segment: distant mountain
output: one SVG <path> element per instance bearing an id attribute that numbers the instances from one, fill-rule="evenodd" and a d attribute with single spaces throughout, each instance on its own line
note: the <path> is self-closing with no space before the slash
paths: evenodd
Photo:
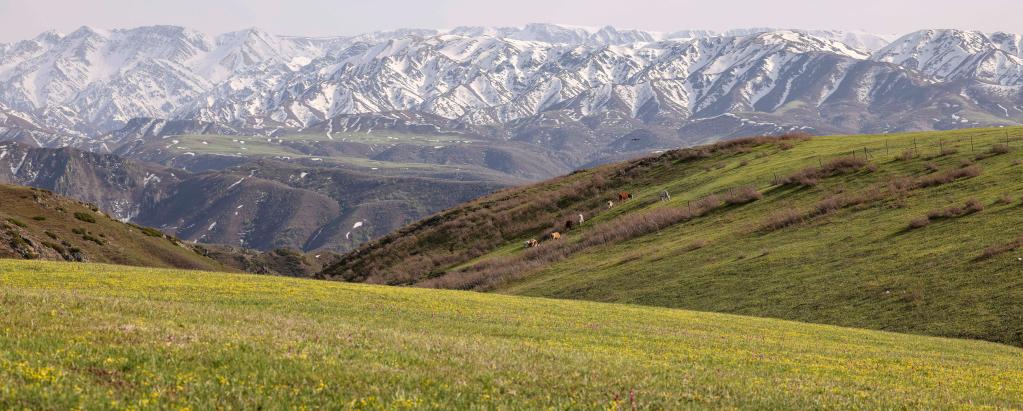
<path id="1" fill-rule="evenodd" d="M 206 122 L 262 134 L 307 128 L 335 117 L 400 111 L 432 114 L 464 126 L 499 128 L 498 136 L 517 138 L 509 123 L 562 112 L 576 120 L 620 115 L 640 122 L 614 137 L 619 138 L 642 127 L 673 143 L 691 144 L 710 134 L 718 138 L 758 131 L 766 123 L 780 131 L 807 126 L 821 133 L 929 129 L 1020 123 L 1023 77 L 1020 35 L 951 30 L 926 30 L 899 37 L 849 31 L 748 29 L 719 32 L 692 30 L 668 32 L 532 24 L 513 28 L 461 27 L 449 30 L 399 30 L 333 38 L 275 36 L 255 28 L 214 36 L 181 27 L 158 26 L 119 30 L 81 28 L 67 35 L 49 31 L 29 40 L 0 45 L 0 104 L 56 137 L 40 139 L 40 145 L 70 144 L 91 149 L 97 136 L 118 130 L 140 117 Z M 689 133 L 722 115 L 737 116 L 746 124 L 715 127 L 711 133 Z"/>
<path id="2" fill-rule="evenodd" d="M 49 260 L 106 263 L 156 267 L 169 267 L 210 270 L 228 270 L 234 267 L 200 255 L 192 246 L 152 229 L 122 223 L 111 218 L 90 205 L 59 196 L 51 192 L 34 188 L 0 185 L 0 196 L 3 200 L 3 206 L 0 210 L 0 258 L 44 259 Z"/>
<path id="3" fill-rule="evenodd" d="M 95 204 L 117 218 L 152 225 L 186 239 L 268 250 L 278 248 L 344 251 L 432 213 L 501 188 L 611 162 L 737 137 L 801 131 L 816 134 L 876 133 L 1023 124 L 1023 36 L 958 30 L 924 30 L 899 37 L 843 31 L 754 28 L 719 32 L 688 30 L 669 32 L 532 24 L 522 27 L 463 27 L 447 30 L 409 29 L 326 38 L 271 35 L 256 28 L 216 36 L 169 25 L 109 31 L 84 27 L 66 35 L 49 31 L 29 40 L 0 45 L 0 140 L 21 144 L 0 147 L 0 182 L 39 186 Z"/>
<path id="4" fill-rule="evenodd" d="M 308 251 L 344 251 L 432 213 L 507 186 L 498 176 L 447 175 L 442 172 L 423 172 L 416 175 L 387 173 L 376 174 L 313 162 L 297 163 L 268 159 L 251 158 L 225 164 L 210 160 L 217 167 L 195 172 L 127 159 L 113 154 L 101 154 L 70 148 L 39 148 L 12 142 L 0 143 L 0 183 L 39 187 L 79 200 L 95 204 L 116 219 L 154 227 L 186 240 L 212 244 L 223 244 L 263 250 L 286 248 Z"/>

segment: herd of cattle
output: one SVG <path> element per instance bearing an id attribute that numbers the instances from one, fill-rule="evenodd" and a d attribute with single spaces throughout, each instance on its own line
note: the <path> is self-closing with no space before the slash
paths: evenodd
<path id="1" fill-rule="evenodd" d="M 566 220 L 564 224 L 564 230 L 569 231 L 577 224 L 582 225 L 586 219 L 581 212 L 578 216 L 578 222 L 572 219 Z M 562 237 L 562 233 L 558 231 L 553 231 L 543 237 L 543 241 L 554 240 L 560 240 Z M 632 194 L 628 192 L 619 192 L 616 199 L 620 202 L 624 202 L 633 198 Z M 525 241 L 525 247 L 528 248 L 538 247 L 542 241 L 535 239 L 530 239 Z M 671 199 L 669 192 L 666 190 L 661 192 L 660 197 L 660 201 L 667 201 Z M 614 200 L 607 200 L 607 208 L 610 209 L 616 206 Z"/>

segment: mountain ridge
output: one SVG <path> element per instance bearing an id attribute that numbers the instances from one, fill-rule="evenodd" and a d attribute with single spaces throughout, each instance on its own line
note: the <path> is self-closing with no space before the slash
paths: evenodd
<path id="1" fill-rule="evenodd" d="M 790 94 L 793 86 L 815 81 L 831 91 L 847 89 L 870 111 L 882 111 L 887 89 L 875 87 L 881 75 L 907 75 L 928 92 L 949 100 L 962 99 L 961 115 L 980 125 L 1016 124 L 1020 119 L 1023 56 L 1020 35 L 959 30 L 923 30 L 898 37 L 829 30 L 748 29 L 719 32 L 693 30 L 664 33 L 606 27 L 590 29 L 533 23 L 519 28 L 460 27 L 448 30 L 416 29 L 333 37 L 276 36 L 255 28 L 215 36 L 172 25 L 106 30 L 84 27 L 66 35 L 50 31 L 28 40 L 0 45 L 0 104 L 23 113 L 38 127 L 77 137 L 81 147 L 97 136 L 117 129 L 138 117 L 205 121 L 270 133 L 279 128 L 299 129 L 343 115 L 404 111 L 431 113 L 467 125 L 504 126 L 507 122 L 561 110 L 579 118 L 617 111 L 646 123 L 669 122 L 675 130 L 718 115 L 772 115 L 795 104 L 829 110 L 826 100 Z M 932 129 L 969 126 L 945 116 L 928 123 L 888 124 L 882 118 L 859 125 L 818 118 L 808 127 L 845 132 Z M 851 69 L 868 63 L 877 74 L 864 84 L 843 84 Z M 813 67 L 814 53 L 846 60 L 829 71 Z M 76 144 L 66 138 L 43 144 Z M 968 63 L 953 73 L 954 62 Z M 767 95 L 775 96 L 772 103 L 760 102 Z"/>

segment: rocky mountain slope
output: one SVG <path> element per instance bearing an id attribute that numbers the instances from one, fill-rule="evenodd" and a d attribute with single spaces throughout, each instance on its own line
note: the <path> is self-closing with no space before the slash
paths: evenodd
<path id="1" fill-rule="evenodd" d="M 170 267 L 209 270 L 231 270 L 231 266 L 225 265 L 201 255 L 190 245 L 152 229 L 122 223 L 99 211 L 94 206 L 58 196 L 49 191 L 34 188 L 0 185 L 0 258 L 41 259 L 67 261 L 108 263 L 154 267 Z"/>
<path id="2" fill-rule="evenodd" d="M 1023 294 L 1019 257 L 1023 242 L 1016 228 L 1023 219 L 1021 211 L 1023 127 L 860 136 L 749 138 L 667 152 L 646 158 L 596 167 L 537 184 L 502 191 L 431 216 L 354 250 L 320 275 L 326 279 L 461 289 L 687 308 L 936 335 L 973 338 L 1023 345 L 1022 310 L 1016 302 Z M 541 241 L 536 248 L 523 245 L 530 238 Z M 633 198 L 623 201 L 620 193 L 631 193 Z"/>
<path id="3" fill-rule="evenodd" d="M 306 254 L 287 249 L 280 249 L 264 252 L 244 248 L 218 245 L 200 245 L 169 236 L 153 228 L 117 221 L 94 205 L 59 196 L 48 190 L 0 184 L 0 258 L 28 259 L 119 264 L 124 265 L 194 269 L 212 271 L 243 271 L 251 273 L 307 277 L 321 270 L 326 265 L 336 260 L 337 254 L 324 251 L 313 254 Z"/>
<path id="4" fill-rule="evenodd" d="M 0 183 L 38 187 L 96 205 L 117 219 L 154 227 L 189 241 L 268 250 L 287 248 L 300 250 L 343 251 L 439 210 L 491 192 L 507 185 L 494 178 L 472 178 L 435 171 L 412 176 L 402 172 L 378 174 L 310 162 L 300 163 L 261 158 L 243 159 L 241 163 L 199 172 L 194 172 L 135 161 L 111 154 L 100 154 L 69 148 L 37 148 L 13 142 L 0 143 Z"/>
<path id="5" fill-rule="evenodd" d="M 703 138 L 746 134 L 770 127 L 780 131 L 806 126 L 821 133 L 959 128 L 974 125 L 1016 124 L 1021 118 L 1021 55 L 1019 35 L 951 30 L 925 30 L 897 38 L 855 32 L 752 29 L 720 33 L 696 31 L 661 33 L 610 28 L 590 29 L 536 24 L 518 28 L 463 27 L 450 30 L 404 30 L 334 38 L 277 37 L 256 29 L 214 36 L 179 27 L 162 26 L 108 31 L 84 27 L 68 35 L 50 32 L 16 43 L 0 45 L 0 103 L 23 114 L 39 128 L 77 136 L 82 148 L 98 135 L 119 129 L 137 117 L 200 121 L 268 133 L 281 129 L 298 130 L 342 116 L 399 111 L 429 113 L 465 126 L 490 126 L 504 139 L 524 138 L 512 122 L 535 123 L 554 115 L 585 122 L 597 130 L 604 115 L 635 120 L 622 135 L 641 129 L 677 143 L 699 142 Z M 738 117 L 722 123 L 721 116 Z M 608 148 L 603 140 L 597 150 Z"/>

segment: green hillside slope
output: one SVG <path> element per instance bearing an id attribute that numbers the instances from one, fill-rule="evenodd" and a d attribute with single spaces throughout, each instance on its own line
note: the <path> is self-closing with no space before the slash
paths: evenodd
<path id="1" fill-rule="evenodd" d="M 0 259 L 0 409 L 215 408 L 275 409 L 292 408 L 492 409 L 587 408 L 649 409 L 716 408 L 1023 408 L 1023 350 L 986 342 L 935 338 L 670 309 L 424 289 L 370 286 L 273 277 Z"/>
<path id="2" fill-rule="evenodd" d="M 760 138 L 669 152 L 656 157 L 592 169 L 532 186 L 504 191 L 437 215 L 364 247 L 323 272 L 324 278 L 496 291 L 508 293 L 687 308 L 934 335 L 977 338 L 1023 346 L 1023 265 L 1020 260 L 1023 182 L 1023 129 L 1012 128 L 887 135 L 772 139 Z M 536 249 L 523 248 L 525 239 L 542 239 L 551 229 L 565 232 L 562 240 L 542 242 Z M 563 224 L 581 212 L 587 221 L 566 232 Z M 632 192 L 633 200 L 618 202 L 617 192 Z M 671 194 L 671 201 L 658 201 L 664 189 Z M 606 201 L 615 200 L 615 207 L 607 210 Z"/>
<path id="3" fill-rule="evenodd" d="M 49 191 L 27 187 L 0 185 L 0 258 L 15 258 L 94 262 L 156 267 L 166 267 L 211 270 L 235 270 L 195 252 L 192 247 L 153 229 L 123 223 L 113 219 L 87 204 L 58 196 Z"/>

